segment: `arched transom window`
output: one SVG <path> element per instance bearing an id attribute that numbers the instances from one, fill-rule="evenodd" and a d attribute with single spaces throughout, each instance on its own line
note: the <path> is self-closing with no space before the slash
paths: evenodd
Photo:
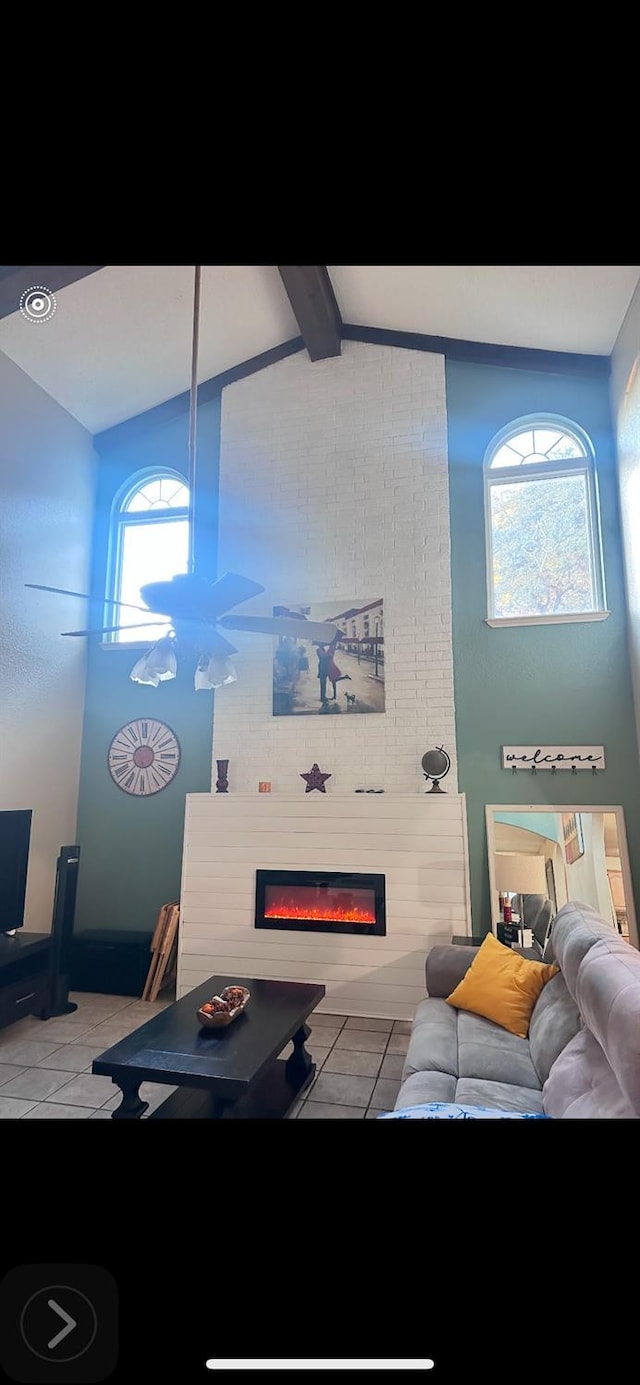
<path id="1" fill-rule="evenodd" d="M 167 470 L 155 470 L 137 476 L 117 497 L 112 514 L 111 539 L 111 556 L 107 599 L 141 605 L 140 587 L 148 582 L 168 580 L 175 574 L 186 572 L 188 564 L 188 515 L 189 493 L 183 478 L 177 473 Z M 107 604 L 105 625 L 122 625 L 122 630 L 108 638 L 116 642 L 143 642 L 160 638 L 169 627 L 126 628 L 139 625 L 144 618 L 143 612 Z"/>
<path id="2" fill-rule="evenodd" d="M 554 416 L 518 419 L 495 437 L 487 452 L 484 465 L 487 554 L 488 619 L 492 620 L 531 621 L 587 619 L 605 611 L 602 561 L 593 448 L 586 434 L 575 424 Z"/>

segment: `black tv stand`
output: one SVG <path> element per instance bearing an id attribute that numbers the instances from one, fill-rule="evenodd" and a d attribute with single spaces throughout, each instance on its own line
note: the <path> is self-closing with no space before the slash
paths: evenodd
<path id="1" fill-rule="evenodd" d="M 21 929 L 13 935 L 0 932 L 0 1029 L 26 1016 L 34 1015 L 45 1020 L 51 1016 L 53 936 Z"/>

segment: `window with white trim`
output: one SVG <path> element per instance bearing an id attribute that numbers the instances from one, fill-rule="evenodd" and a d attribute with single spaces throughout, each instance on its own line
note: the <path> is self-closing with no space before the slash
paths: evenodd
<path id="1" fill-rule="evenodd" d="M 488 619 L 497 621 L 583 619 L 605 612 L 603 571 L 594 454 L 589 438 L 577 424 L 553 415 L 517 419 L 494 438 L 485 456 L 484 469 L 487 557 Z"/>
<path id="2" fill-rule="evenodd" d="M 124 487 L 114 501 L 110 538 L 110 557 L 105 626 L 119 625 L 122 629 L 104 637 L 106 641 L 117 643 L 156 640 L 169 630 L 169 625 L 143 626 L 145 612 L 111 604 L 111 600 L 141 607 L 140 587 L 149 582 L 170 580 L 173 575 L 188 571 L 189 522 L 188 517 L 189 492 L 182 475 L 167 469 L 155 470 L 139 474 Z"/>

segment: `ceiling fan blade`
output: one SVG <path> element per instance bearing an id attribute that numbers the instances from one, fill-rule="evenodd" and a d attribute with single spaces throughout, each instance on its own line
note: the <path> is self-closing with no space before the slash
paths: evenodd
<path id="1" fill-rule="evenodd" d="M 124 630 L 140 629 L 144 629 L 156 627 L 161 628 L 166 626 L 168 622 L 154 622 L 149 621 L 141 623 L 123 626 L 124 625 L 117 625 L 109 627 L 61 632 L 62 635 L 75 637 L 96 635 L 116 632 Z"/>
<path id="2" fill-rule="evenodd" d="M 57 594 L 62 594 L 89 600 L 88 594 L 40 584 L 28 583 L 24 583 L 25 587 Z"/>
<path id="3" fill-rule="evenodd" d="M 91 600 L 88 594 L 60 588 L 39 584 L 25 583 L 25 587 L 57 594 L 62 594 L 87 600 Z M 108 598 L 104 598 L 104 604 L 109 604 L 139 611 L 146 611 L 146 607 L 123 602 Z"/>
<path id="4" fill-rule="evenodd" d="M 266 589 L 262 585 L 236 573 L 228 572 L 211 585 L 209 594 L 211 615 L 214 617 L 221 613 L 227 612 L 252 597 L 263 593 Z"/>
<path id="5" fill-rule="evenodd" d="M 149 609 L 148 607 L 140 605 L 109 598 L 104 598 L 104 603 L 107 604 L 117 606 L 121 608 L 143 612 Z"/>
<path id="6" fill-rule="evenodd" d="M 294 617 L 245 617 L 225 616 L 218 621 L 225 629 L 288 636 L 295 639 L 327 644 L 342 633 L 338 627 L 328 623 L 298 619 Z"/>
<path id="7" fill-rule="evenodd" d="M 178 619 L 194 622 L 199 621 L 214 623 L 219 615 L 253 596 L 264 592 L 264 587 L 235 573 L 227 573 L 213 584 L 195 573 L 174 574 L 169 581 L 152 582 L 141 586 L 140 594 L 148 609 L 153 613 L 166 615 L 174 621 Z"/>

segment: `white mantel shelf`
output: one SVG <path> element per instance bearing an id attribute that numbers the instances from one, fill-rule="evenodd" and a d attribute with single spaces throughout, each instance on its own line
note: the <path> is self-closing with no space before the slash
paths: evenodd
<path id="1" fill-rule="evenodd" d="M 303 788 L 297 793 L 188 794 L 186 803 L 177 994 L 181 997 L 215 973 L 324 983 L 327 993 L 321 1009 L 334 1013 L 410 1019 L 425 993 L 424 964 L 431 945 L 449 941 L 453 933 L 471 932 L 465 797 L 455 793 L 305 793 Z M 375 937 L 254 929 L 255 873 L 257 869 L 342 870 L 384 873 L 386 880 L 386 937 Z"/>

